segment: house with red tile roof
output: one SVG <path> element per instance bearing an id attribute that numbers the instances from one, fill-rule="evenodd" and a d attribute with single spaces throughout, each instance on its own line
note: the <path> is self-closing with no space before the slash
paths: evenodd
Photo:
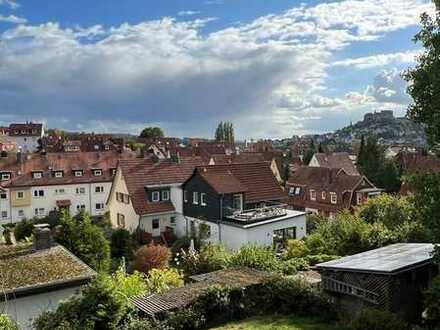
<path id="1" fill-rule="evenodd" d="M 183 194 L 182 185 L 192 174 L 196 166 L 203 165 L 203 160 L 199 157 L 181 157 L 177 159 L 160 159 L 154 157 L 120 160 L 113 183 L 112 188 L 107 204 L 112 225 L 116 228 L 124 228 L 132 232 L 139 231 L 143 233 L 144 240 L 160 239 L 165 242 L 170 233 L 179 234 L 178 222 L 182 222 L 182 213 Z"/>
<path id="2" fill-rule="evenodd" d="M 336 152 L 334 153 L 315 153 L 310 161 L 308 165 L 312 167 L 325 167 L 335 169 L 340 169 L 340 168 L 344 169 L 345 173 L 349 175 L 360 175 L 355 165 L 347 152 Z"/>
<path id="3" fill-rule="evenodd" d="M 131 152 L 114 152 L 53 153 L 31 154 L 20 153 L 10 154 L 5 157 L 0 158 L 0 185 L 5 192 L 0 194 L 0 221 L 4 223 L 20 221 L 25 218 L 42 217 L 46 216 L 52 211 L 66 209 L 73 214 L 83 210 L 94 216 L 102 216 L 105 211 L 105 207 L 119 159 L 132 158 L 136 156 Z"/>
<path id="4" fill-rule="evenodd" d="M 201 166 L 196 168 L 193 174 L 183 185 L 184 193 L 183 209 L 185 234 L 190 236 L 198 234 L 210 242 L 223 244 L 229 248 L 235 249 L 249 243 L 270 246 L 274 243 L 281 243 L 289 238 L 302 238 L 305 234 L 305 213 L 296 211 L 288 210 L 286 206 L 287 196 L 274 175 L 270 167 L 270 163 L 264 161 L 253 163 L 236 163 L 220 165 Z"/>
<path id="5" fill-rule="evenodd" d="M 374 186 L 365 176 L 359 175 L 350 175 L 342 168 L 316 167 L 306 166 L 302 166 L 294 172 L 287 182 L 286 186 L 289 196 L 289 204 L 296 209 L 321 214 L 332 217 L 337 213 L 345 209 L 350 209 L 354 206 L 364 203 L 370 197 L 380 194 L 382 190 Z"/>

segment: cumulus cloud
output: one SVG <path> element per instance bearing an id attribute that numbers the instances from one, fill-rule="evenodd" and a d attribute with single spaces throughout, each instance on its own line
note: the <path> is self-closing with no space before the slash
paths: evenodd
<path id="1" fill-rule="evenodd" d="M 9 7 L 14 10 L 20 7 L 20 4 L 18 2 L 11 0 L 0 0 L 0 6 L 3 5 L 5 5 Z"/>
<path id="2" fill-rule="evenodd" d="M 381 67 L 389 65 L 395 65 L 415 63 L 414 62 L 417 56 L 421 54 L 421 51 L 417 50 L 412 51 L 400 52 L 395 53 L 383 54 L 379 54 L 370 56 L 355 58 L 351 58 L 337 61 L 332 64 L 335 66 L 339 66 L 352 67 L 360 69 L 367 69 L 377 67 Z"/>
<path id="3" fill-rule="evenodd" d="M 14 15 L 5 16 L 1 15 L 0 16 L 0 22 L 5 22 L 15 24 L 23 24 L 27 22 L 28 21 L 24 18 L 18 17 Z"/>
<path id="4" fill-rule="evenodd" d="M 101 26 L 70 29 L 62 28 L 56 23 L 48 23 L 37 26 L 21 25 L 6 31 L 0 35 L 0 95 L 2 111 L 29 119 L 37 117 L 47 119 L 49 125 L 59 123 L 64 126 L 88 128 L 109 127 L 124 131 L 150 123 L 156 123 L 173 130 L 173 134 L 188 134 L 188 128 L 192 126 L 192 134 L 210 134 L 217 121 L 227 119 L 235 122 L 240 136 L 281 136 L 292 133 L 292 129 L 306 131 L 315 127 L 317 119 L 328 116 L 345 119 L 355 97 L 323 97 L 328 70 L 331 65 L 332 55 L 352 43 L 378 39 L 387 32 L 405 28 L 418 23 L 419 14 L 432 7 L 422 0 L 402 1 L 378 0 L 346 1 L 313 6 L 302 6 L 282 13 L 259 18 L 248 24 L 230 27 L 205 35 L 200 31 L 211 19 L 204 19 L 182 22 L 169 18 L 144 22 L 135 25 L 127 24 L 106 29 Z M 325 125 L 337 122 L 329 120 Z"/>

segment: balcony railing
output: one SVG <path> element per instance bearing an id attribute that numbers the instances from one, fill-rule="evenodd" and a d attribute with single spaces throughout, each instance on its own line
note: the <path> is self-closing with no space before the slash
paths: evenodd
<path id="1" fill-rule="evenodd" d="M 226 216 L 227 219 L 236 221 L 245 222 L 259 221 L 283 216 L 287 214 L 286 208 L 288 204 L 283 204 L 279 203 L 275 204 L 273 203 L 270 205 L 266 204 L 263 206 L 258 208 L 252 209 L 233 211 L 230 215 Z"/>

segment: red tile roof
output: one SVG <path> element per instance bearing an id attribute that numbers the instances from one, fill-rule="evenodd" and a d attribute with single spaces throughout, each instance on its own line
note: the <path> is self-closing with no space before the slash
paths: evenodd
<path id="1" fill-rule="evenodd" d="M 320 167 L 337 168 L 335 169 L 343 168 L 346 173 L 350 175 L 359 175 L 359 173 L 355 165 L 354 165 L 347 152 L 338 152 L 336 153 L 315 153 L 314 155 L 320 166 Z"/>
<path id="2" fill-rule="evenodd" d="M 119 166 L 122 172 L 134 209 L 138 215 L 149 214 L 163 212 L 174 211 L 174 205 L 170 202 L 148 202 L 145 190 L 145 187 L 151 185 L 160 185 L 181 184 L 187 180 L 192 174 L 196 166 L 201 165 L 203 160 L 199 157 L 192 157 L 190 158 L 182 157 L 178 163 L 168 159 L 155 161 L 151 158 L 133 159 L 120 161 Z"/>
<path id="3" fill-rule="evenodd" d="M 256 163 L 246 163 L 222 165 L 205 166 L 197 169 L 202 176 L 206 176 L 207 172 L 210 176 L 211 182 L 215 182 L 219 190 L 229 190 L 233 192 L 240 192 L 245 191 L 246 202 L 250 203 L 285 199 L 287 196 L 278 183 L 270 167 L 270 164 L 266 162 L 260 162 Z M 230 177 L 231 183 L 223 183 L 222 180 L 226 180 Z"/>

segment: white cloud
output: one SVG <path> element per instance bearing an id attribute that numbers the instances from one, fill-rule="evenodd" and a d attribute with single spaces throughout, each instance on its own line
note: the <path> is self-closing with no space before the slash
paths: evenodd
<path id="1" fill-rule="evenodd" d="M 376 95 L 352 95 L 336 97 L 323 96 L 326 89 L 327 70 L 331 65 L 334 52 L 352 44 L 381 38 L 383 34 L 417 24 L 420 12 L 430 8 L 424 0 L 371 0 L 359 1 L 348 0 L 312 7 L 302 6 L 278 15 L 271 15 L 259 18 L 248 24 L 235 26 L 205 35 L 200 32 L 210 19 L 182 22 L 169 18 L 132 25 L 126 24 L 108 29 L 99 26 L 65 29 L 54 23 L 33 26 L 21 25 L 0 34 L 0 94 L 2 112 L 25 118 L 47 118 L 49 125 L 67 125 L 93 129 L 114 123 L 115 129 L 123 131 L 153 122 L 172 130 L 171 134 L 185 134 L 210 135 L 217 121 L 227 119 L 236 122 L 238 136 L 280 136 L 293 134 L 293 129 L 304 131 L 315 129 L 321 124 L 323 129 L 344 121 L 352 114 L 364 111 L 369 107 L 379 105 L 378 95 L 389 96 L 386 102 L 394 96 L 377 89 Z"/>
<path id="2" fill-rule="evenodd" d="M 354 67 L 360 69 L 367 69 L 375 67 L 380 67 L 390 65 L 394 65 L 407 64 L 414 63 L 417 56 L 421 54 L 421 51 L 417 50 L 412 51 L 400 52 L 395 53 L 383 54 L 379 54 L 370 56 L 355 58 L 344 59 L 344 60 L 334 62 L 333 65 L 338 66 L 343 66 Z"/>
<path id="3" fill-rule="evenodd" d="M 179 11 L 177 15 L 180 16 L 190 16 L 197 15 L 201 13 L 200 11 L 196 11 L 188 10 L 186 11 Z"/>
<path id="4" fill-rule="evenodd" d="M 5 16 L 1 15 L 0 16 L 0 21 L 15 24 L 24 24 L 28 21 L 24 18 L 21 18 L 14 15 Z"/>
<path id="5" fill-rule="evenodd" d="M 10 7 L 10 8 L 14 10 L 19 8 L 20 6 L 21 5 L 17 2 L 12 0 L 0 0 L 0 5 L 6 5 Z"/>

